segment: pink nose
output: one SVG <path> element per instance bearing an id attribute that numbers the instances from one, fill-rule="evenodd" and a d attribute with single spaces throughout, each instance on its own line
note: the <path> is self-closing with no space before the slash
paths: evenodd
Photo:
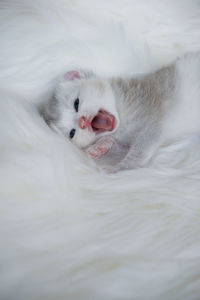
<path id="1" fill-rule="evenodd" d="M 78 124 L 81 129 L 83 129 L 91 127 L 91 123 L 86 117 L 82 116 L 78 121 Z"/>

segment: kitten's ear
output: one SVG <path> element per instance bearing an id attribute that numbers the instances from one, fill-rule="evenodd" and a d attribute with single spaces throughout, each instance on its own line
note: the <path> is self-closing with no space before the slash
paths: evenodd
<path id="1" fill-rule="evenodd" d="M 69 71 L 63 75 L 63 76 L 64 81 L 71 81 L 79 79 L 86 79 L 94 76 L 94 74 L 92 72 L 88 71 L 78 70 L 80 71 L 74 70 L 70 70 L 72 71 Z"/>
<path id="2" fill-rule="evenodd" d="M 63 80 L 72 81 L 76 79 L 81 79 L 82 77 L 80 73 L 80 72 L 74 70 L 72 71 L 68 71 L 68 72 L 64 74 L 63 78 L 65 79 Z"/>

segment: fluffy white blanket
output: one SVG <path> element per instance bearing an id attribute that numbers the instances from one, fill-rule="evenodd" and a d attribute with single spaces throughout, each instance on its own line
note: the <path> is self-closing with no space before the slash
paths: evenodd
<path id="1" fill-rule="evenodd" d="M 0 300 L 68 300 L 81 299 L 90 300 L 199 299 L 200 293 L 200 136 L 188 136 L 160 148 L 149 167 L 110 175 L 99 173 L 83 154 L 62 138 L 51 131 L 37 113 L 36 104 L 47 99 L 54 87 L 58 74 L 76 67 L 91 69 L 100 74 L 115 75 L 145 72 L 165 64 L 186 52 L 200 50 L 200 0 L 195 0 L 139 0 L 0 0 L 0 209 L 0 232 L 1 236 L 0 253 Z"/>

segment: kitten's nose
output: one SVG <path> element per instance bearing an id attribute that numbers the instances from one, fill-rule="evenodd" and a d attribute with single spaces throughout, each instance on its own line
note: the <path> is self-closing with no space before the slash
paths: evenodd
<path id="1" fill-rule="evenodd" d="M 91 121 L 86 118 L 87 117 L 82 116 L 78 121 L 78 124 L 81 129 L 83 129 L 91 127 Z"/>

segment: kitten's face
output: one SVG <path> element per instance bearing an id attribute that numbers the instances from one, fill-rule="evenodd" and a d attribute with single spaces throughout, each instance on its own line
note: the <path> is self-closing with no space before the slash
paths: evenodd
<path id="1" fill-rule="evenodd" d="M 108 81 L 89 76 L 87 79 L 88 74 L 84 74 L 76 71 L 72 71 L 65 74 L 64 79 L 58 85 L 55 94 L 44 113 L 44 116 L 49 125 L 59 130 L 76 145 L 81 148 L 84 148 L 93 143 L 99 138 L 105 135 L 112 133 L 117 129 L 119 121 L 118 114 L 116 108 L 114 95 Z"/>

